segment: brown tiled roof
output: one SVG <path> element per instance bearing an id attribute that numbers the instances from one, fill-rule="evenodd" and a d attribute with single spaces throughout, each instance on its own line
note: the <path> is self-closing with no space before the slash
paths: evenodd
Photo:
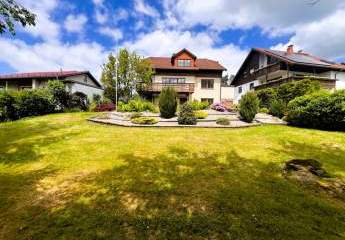
<path id="1" fill-rule="evenodd" d="M 49 78 L 53 79 L 60 78 L 64 78 L 73 76 L 84 75 L 88 75 L 97 85 L 97 86 L 101 87 L 100 83 L 99 83 L 89 71 L 51 71 L 47 72 L 30 72 L 18 73 L 4 74 L 0 74 L 0 80 L 9 80 L 14 79 L 12 80 L 19 79 L 26 79 L 35 78 L 37 79 L 42 78 L 46 79 Z"/>
<path id="2" fill-rule="evenodd" d="M 147 59 L 149 59 L 154 69 L 168 69 L 189 70 L 227 70 L 221 64 L 216 61 L 208 59 L 201 59 L 197 58 L 195 64 L 195 66 L 191 67 L 181 67 L 172 65 L 170 57 L 150 57 Z"/>

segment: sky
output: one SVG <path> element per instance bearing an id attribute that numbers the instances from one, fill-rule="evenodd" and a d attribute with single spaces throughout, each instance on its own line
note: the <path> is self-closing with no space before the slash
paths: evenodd
<path id="1" fill-rule="evenodd" d="M 37 23 L 35 27 L 22 28 L 18 25 L 15 37 L 8 33 L 0 35 L 0 73 L 40 71 L 75 70 L 88 70 L 98 78 L 109 53 L 116 53 L 119 48 L 125 47 L 145 57 L 152 56 L 169 56 L 183 48 L 187 48 L 198 57 L 216 60 L 228 69 L 228 74 L 235 74 L 252 47 L 258 47 L 285 50 L 288 45 L 293 44 L 296 50 L 301 50 L 338 62 L 345 61 L 345 1 L 341 0 L 235 0 L 126 0 L 16 0 L 37 15 Z"/>

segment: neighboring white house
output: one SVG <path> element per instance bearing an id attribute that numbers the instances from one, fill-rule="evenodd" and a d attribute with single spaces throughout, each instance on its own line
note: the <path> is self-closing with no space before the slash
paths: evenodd
<path id="1" fill-rule="evenodd" d="M 186 49 L 183 49 L 170 57 L 150 57 L 147 59 L 151 62 L 154 73 L 151 84 L 142 89 L 141 94 L 155 101 L 157 101 L 159 95 L 163 88 L 167 86 L 170 86 L 174 88 L 178 94 L 180 103 L 181 103 L 191 100 L 206 101 L 210 103 L 219 102 L 224 99 L 233 99 L 232 88 L 225 88 L 221 87 L 222 72 L 226 70 L 221 64 L 214 60 L 197 58 L 196 56 Z"/>
<path id="2" fill-rule="evenodd" d="M 251 90 L 256 90 L 268 87 L 274 87 L 286 82 L 299 80 L 307 78 L 320 82 L 322 87 L 328 89 L 345 89 L 345 65 L 332 62 L 302 51 L 294 52 L 292 45 L 288 47 L 287 51 L 280 51 L 268 49 L 255 48 L 251 50 L 247 57 L 234 78 L 232 84 L 235 88 L 234 99 L 236 103 L 241 99 L 242 95 Z"/>
<path id="3" fill-rule="evenodd" d="M 46 86 L 48 80 L 58 80 L 64 82 L 68 91 L 72 93 L 77 92 L 81 92 L 87 95 L 90 100 L 94 94 L 103 94 L 103 89 L 101 85 L 93 76 L 90 72 L 86 71 L 57 71 L 55 72 L 40 72 L 20 73 L 8 74 L 0 75 L 0 89 L 7 90 L 17 90 L 41 88 Z"/>

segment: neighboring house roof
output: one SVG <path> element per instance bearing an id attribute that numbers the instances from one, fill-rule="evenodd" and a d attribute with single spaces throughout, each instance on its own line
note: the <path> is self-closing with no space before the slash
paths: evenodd
<path id="1" fill-rule="evenodd" d="M 49 79 L 49 78 L 53 79 L 57 79 L 59 78 L 64 79 L 68 77 L 70 77 L 82 75 L 88 75 L 89 78 L 93 80 L 98 87 L 102 87 L 102 86 L 89 71 L 51 71 L 49 72 L 32 72 L 20 73 L 4 74 L 0 75 L 0 80 L 9 80 L 14 79 L 12 80 L 19 79 L 28 79 L 32 78 L 37 79 L 43 78 L 44 79 Z"/>
<path id="2" fill-rule="evenodd" d="M 275 57 L 292 64 L 297 64 L 314 66 L 321 67 L 327 67 L 337 69 L 345 69 L 345 65 L 334 63 L 336 62 L 329 61 L 302 51 L 298 52 L 288 53 L 285 51 L 281 51 L 268 49 L 258 48 L 253 48 L 254 51 L 256 51 Z"/>
<path id="3" fill-rule="evenodd" d="M 197 58 L 195 61 L 195 66 L 191 67 L 182 67 L 176 66 L 171 63 L 171 58 L 169 57 L 149 57 L 148 59 L 151 63 L 153 68 L 156 69 L 166 69 L 187 70 L 222 70 L 220 71 L 226 70 L 226 68 L 216 61 L 208 59 L 202 59 Z"/>
<path id="4" fill-rule="evenodd" d="M 305 52 L 300 51 L 296 52 L 291 52 L 274 50 L 261 48 L 252 48 L 236 74 L 232 83 L 235 84 L 238 80 L 239 76 L 243 69 L 246 65 L 253 53 L 257 52 L 280 59 L 280 60 L 289 64 L 303 65 L 306 66 L 326 68 L 326 69 L 344 71 L 345 69 L 345 64 L 340 64 L 330 61 L 324 59 L 310 54 Z"/>

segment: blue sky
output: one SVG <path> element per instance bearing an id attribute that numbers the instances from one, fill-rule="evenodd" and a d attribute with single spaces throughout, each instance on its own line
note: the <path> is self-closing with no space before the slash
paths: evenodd
<path id="1" fill-rule="evenodd" d="M 89 70 L 99 78 L 102 63 L 106 62 L 106 56 L 111 52 L 116 52 L 119 47 L 126 47 L 144 56 L 169 56 L 182 48 L 189 48 L 196 56 L 217 60 L 225 66 L 230 73 L 235 73 L 251 47 L 285 49 L 288 44 L 294 44 L 295 48 L 337 61 L 345 61 L 345 23 L 342 18 L 345 14 L 345 3 L 340 0 L 290 0 L 286 1 L 266 0 L 253 1 L 249 0 L 215 0 L 211 1 L 189 0 L 164 0 L 160 1 L 148 0 L 75 0 L 71 1 L 57 0 L 19 0 L 19 2 L 37 14 L 37 26 L 24 29 L 18 27 L 16 36 L 7 33 L 0 36 L 0 73 L 23 71 L 43 71 L 64 69 L 69 70 Z"/>

